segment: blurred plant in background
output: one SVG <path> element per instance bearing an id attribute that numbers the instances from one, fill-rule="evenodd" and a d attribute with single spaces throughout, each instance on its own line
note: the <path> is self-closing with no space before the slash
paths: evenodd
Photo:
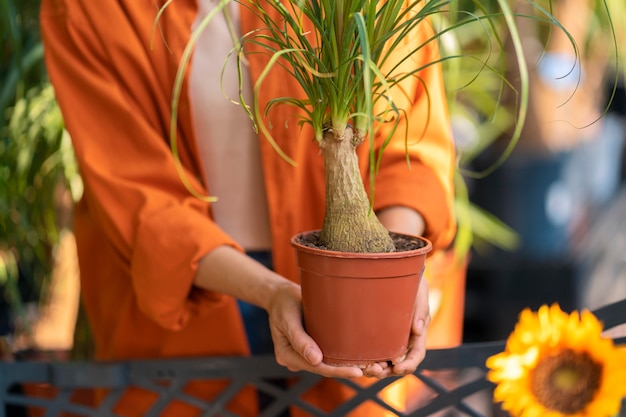
<path id="1" fill-rule="evenodd" d="M 478 2 L 470 1 L 451 2 L 446 13 L 434 16 L 436 30 L 444 33 L 440 39 L 440 47 L 443 58 L 443 68 L 454 135 L 459 159 L 455 182 L 456 195 L 455 200 L 458 228 L 454 246 L 458 258 L 464 257 L 471 248 L 479 250 L 494 246 L 509 251 L 516 249 L 519 244 L 519 238 L 516 232 L 491 213 L 471 202 L 467 175 L 475 158 L 515 125 L 518 111 L 526 111 L 521 107 L 515 108 L 502 104 L 503 90 L 514 88 L 504 77 L 505 67 L 504 41 L 509 29 L 503 16 L 497 18 L 498 2 Z M 511 149 L 502 155 L 504 160 L 515 145 L 511 142 Z"/>
<path id="2" fill-rule="evenodd" d="M 57 247 L 63 230 L 71 225 L 71 201 L 80 195 L 82 188 L 69 138 L 64 132 L 64 124 L 45 70 L 38 22 L 39 0 L 0 0 L 0 20 L 2 28 L 0 46 L 0 112 L 3 121 L 0 127 L 0 302 L 6 315 L 0 335 L 28 336 L 30 326 L 26 307 L 45 302 Z"/>
<path id="3" fill-rule="evenodd" d="M 606 62 L 608 72 L 607 75 L 610 81 L 612 76 L 619 78 L 622 84 L 626 78 L 626 25 L 623 24 L 626 20 L 626 3 L 622 0 L 593 0 L 591 3 L 591 12 L 589 24 L 586 33 L 586 43 L 590 45 L 587 49 L 596 53 L 602 53 Z"/>
<path id="4" fill-rule="evenodd" d="M 619 23 L 626 20 L 626 3 L 622 0 L 542 0 L 532 3 L 521 0 L 507 2 L 515 12 L 530 79 L 530 95 L 527 109 L 521 101 L 519 69 L 504 16 L 494 17 L 498 10 L 497 1 L 460 0 L 450 3 L 447 12 L 436 16 L 437 31 L 448 31 L 440 38 L 449 104 L 459 158 L 456 186 L 459 229 L 455 244 L 458 252 L 465 253 L 472 247 L 479 252 L 487 253 L 494 246 L 507 251 L 516 251 L 522 243 L 526 230 L 520 230 L 517 222 L 507 224 L 472 201 L 472 189 L 501 166 L 512 154 L 531 149 L 546 149 L 569 141 L 573 147 L 579 142 L 602 135 L 602 120 L 626 71 L 626 29 Z M 546 83 L 559 84 L 554 90 L 542 83 L 538 74 L 551 62 L 562 55 L 572 59 L 558 69 Z M 512 132 L 521 116 L 527 120 L 518 140 L 511 141 Z M 506 198 L 486 190 L 485 194 L 492 200 Z M 560 86 L 569 82 L 570 89 L 564 90 Z M 593 162 L 589 162 L 590 170 L 594 171 Z"/>

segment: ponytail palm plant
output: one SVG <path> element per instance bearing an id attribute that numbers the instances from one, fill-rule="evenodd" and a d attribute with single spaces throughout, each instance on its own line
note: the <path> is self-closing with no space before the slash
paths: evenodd
<path id="1" fill-rule="evenodd" d="M 399 94 L 393 87 L 408 77 L 412 77 L 423 68 L 415 68 L 409 73 L 399 71 L 401 62 L 392 62 L 393 50 L 406 47 L 403 40 L 439 6 L 437 2 L 430 2 L 423 6 L 421 1 L 330 0 L 312 1 L 295 0 L 286 2 L 272 1 L 267 3 L 276 9 L 284 20 L 280 22 L 270 19 L 258 2 L 250 2 L 267 27 L 269 33 L 257 34 L 243 41 L 260 42 L 273 56 L 268 69 L 278 60 L 297 79 L 305 94 L 305 99 L 279 98 L 270 102 L 270 106 L 286 103 L 296 106 L 306 115 L 305 123 L 310 123 L 324 159 L 326 187 L 326 202 L 324 222 L 320 234 L 320 244 L 331 250 L 350 252 L 390 252 L 396 250 L 392 238 L 372 212 L 370 196 L 366 193 L 359 169 L 356 148 L 366 140 L 370 141 L 371 186 L 384 145 L 377 156 L 373 142 L 375 126 L 386 122 L 394 125 L 389 131 L 394 132 L 403 116 L 403 109 L 396 107 L 393 94 Z M 424 45 L 410 45 L 403 59 L 407 60 Z M 262 121 L 260 108 L 256 102 L 253 108 L 255 120 Z M 255 89 L 262 88 L 263 76 L 257 82 Z M 260 124 L 267 137 L 271 137 L 264 125 Z M 312 30 L 304 26 L 303 21 L 307 21 Z"/>
<path id="2" fill-rule="evenodd" d="M 497 11 L 476 15 L 433 34 L 426 42 L 411 44 L 403 41 L 434 16 L 448 11 L 456 3 L 445 0 L 314 0 L 221 0 L 199 25 L 184 52 L 174 92 L 171 143 L 176 155 L 176 113 L 185 69 L 189 63 L 195 43 L 201 32 L 217 14 L 223 13 L 230 24 L 239 66 L 245 61 L 244 46 L 251 43 L 268 53 L 270 60 L 254 86 L 254 102 L 246 103 L 241 93 L 238 101 L 279 154 L 290 163 L 295 163 L 274 140 L 263 119 L 277 105 L 292 105 L 302 117 L 300 122 L 311 126 L 325 162 L 326 196 L 325 218 L 319 238 L 322 246 L 330 250 L 350 252 L 391 252 L 395 250 L 393 239 L 373 213 L 374 181 L 384 150 L 393 135 L 404 135 L 406 145 L 420 138 L 409 138 L 405 124 L 406 112 L 398 103 L 403 94 L 401 83 L 414 76 L 419 81 L 419 72 L 427 67 L 458 56 L 438 57 L 407 70 L 405 65 L 430 42 L 438 42 L 443 32 L 452 31 L 472 20 L 488 28 L 493 17 L 504 20 L 513 41 L 520 68 L 521 88 L 517 91 L 519 104 L 514 131 L 509 147 L 502 155 L 500 164 L 512 150 L 524 124 L 528 95 L 528 76 L 522 48 L 511 9 L 506 0 L 497 0 Z M 265 78 L 274 66 L 279 66 L 297 81 L 304 93 L 302 97 L 275 97 L 262 109 L 257 99 Z M 238 37 L 229 17 L 227 4 L 236 1 L 254 12 L 266 27 Z M 368 195 L 360 173 L 356 147 L 369 140 L 370 191 Z M 388 124 L 387 135 L 377 149 L 374 145 L 375 132 L 384 124 Z M 541 8 L 544 21 L 557 24 L 546 9 Z M 499 71 L 485 63 L 484 68 L 490 71 Z M 490 42 L 501 43 L 497 37 Z M 276 20 L 275 11 L 282 18 Z M 481 10 L 480 2 L 475 2 Z"/>

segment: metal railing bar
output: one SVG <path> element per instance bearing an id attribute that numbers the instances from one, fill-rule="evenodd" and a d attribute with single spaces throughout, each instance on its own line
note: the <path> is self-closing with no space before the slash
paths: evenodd
<path id="1" fill-rule="evenodd" d="M 369 390 L 373 387 L 377 387 L 381 390 L 390 385 L 403 378 L 399 376 L 392 376 L 387 378 L 378 380 L 374 380 L 372 384 L 365 387 L 353 380 L 349 379 L 338 379 L 337 381 L 358 392 Z"/>
<path id="2" fill-rule="evenodd" d="M 218 409 L 214 409 L 208 410 L 206 411 L 211 413 L 208 414 L 204 413 L 199 417 L 212 417 L 216 416 L 221 417 L 241 417 L 241 415 L 239 414 L 234 414 L 232 413 L 222 406 Z"/>
<path id="3" fill-rule="evenodd" d="M 124 388 L 141 388 L 159 395 L 159 396 L 166 395 L 173 396 L 173 391 L 178 390 L 180 386 L 186 382 L 186 379 L 178 377 L 177 378 L 167 379 L 162 378 L 160 379 L 154 379 L 145 377 L 147 378 L 136 378 L 134 382 L 128 385 Z"/>
<path id="4" fill-rule="evenodd" d="M 270 395 L 274 397 L 279 397 L 287 393 L 288 391 L 287 387 L 280 387 L 272 383 L 261 378 L 255 378 L 248 381 L 253 385 L 261 392 Z"/>
<path id="5" fill-rule="evenodd" d="M 296 406 L 305 411 L 312 414 L 317 417 L 324 417 L 328 414 L 311 403 L 304 400 L 302 396 L 306 391 L 314 387 L 322 378 L 318 375 L 308 374 L 309 378 L 301 380 L 294 386 L 289 388 L 291 394 L 293 391 L 294 396 L 292 400 L 294 406 Z M 286 397 L 280 401 L 287 401 Z"/>
<path id="6" fill-rule="evenodd" d="M 431 378 L 427 377 L 422 374 L 418 375 L 419 379 L 423 382 L 426 387 L 434 391 L 435 395 L 431 401 L 435 399 L 442 399 L 449 398 L 445 395 L 448 394 L 448 390 L 444 387 L 437 381 Z M 434 411 L 440 411 L 449 406 L 451 404 L 443 403 Z M 437 402 L 441 404 L 441 401 Z"/>
<path id="7" fill-rule="evenodd" d="M 69 399 L 73 393 L 71 390 L 64 390 L 56 393 L 55 397 L 51 398 L 32 396 L 27 395 L 29 394 L 10 394 L 4 397 L 1 404 L 8 405 L 24 406 L 56 410 L 65 411 L 71 409 L 78 413 L 87 413 L 94 409 L 89 406 L 71 402 Z"/>
<path id="8" fill-rule="evenodd" d="M 295 385 L 291 387 L 289 386 L 290 382 L 284 379 L 286 386 L 282 388 L 262 379 L 257 379 L 250 381 L 259 391 L 273 397 L 268 406 L 261 412 L 260 416 L 267 417 L 278 416 L 290 407 L 294 402 L 300 398 L 301 394 L 317 383 L 322 378 L 316 377 L 312 378 L 304 384 L 298 384 L 293 382 L 298 380 L 292 380 L 291 383 Z"/>
<path id="9" fill-rule="evenodd" d="M 426 386 L 434 391 L 438 395 L 430 402 L 435 404 L 439 408 L 432 408 L 430 412 L 441 411 L 451 406 L 458 408 L 473 416 L 474 415 L 481 416 L 481 414 L 475 414 L 475 411 L 465 404 L 461 399 L 479 392 L 485 388 L 479 385 L 478 391 L 473 391 L 469 390 L 476 381 L 482 382 L 484 378 L 478 378 L 470 382 L 466 382 L 451 390 L 439 383 L 436 378 L 430 377 L 422 373 L 416 375 Z"/>
<path id="10" fill-rule="evenodd" d="M 137 380 L 172 378 L 181 374 L 188 378 L 209 379 L 231 379 L 233 374 L 239 375 L 243 378 L 258 377 L 268 378 L 297 377 L 302 373 L 293 373 L 276 363 L 274 357 L 269 355 L 250 357 L 221 357 L 201 359 L 195 358 L 185 359 L 139 360 L 128 362 L 91 362 L 83 361 L 54 363 L 40 362 L 0 362 L 0 386 L 9 386 L 14 383 L 28 381 L 34 383 L 46 383 L 65 388 L 117 388 L 135 384 Z M 418 370 L 428 369 L 432 370 L 460 368 L 478 366 L 484 367 L 484 359 L 502 349 L 503 343 L 497 342 L 490 344 L 481 344 L 463 345 L 456 348 L 430 350 Z"/>
<path id="11" fill-rule="evenodd" d="M 220 411 L 219 417 L 240 417 L 242 416 L 238 414 L 234 414 L 229 411 L 225 409 L 224 409 Z M 200 417 L 205 417 L 203 416 L 202 416 Z"/>
<path id="12" fill-rule="evenodd" d="M 452 406 L 472 417 L 483 417 L 483 414 L 475 410 L 464 401 L 469 397 L 480 392 L 493 389 L 493 384 L 490 382 L 483 379 L 479 379 L 468 383 L 466 383 L 454 390 L 449 392 L 449 395 L 458 399 L 453 402 Z"/>
<path id="13" fill-rule="evenodd" d="M 105 397 L 100 403 L 97 408 L 97 411 L 94 415 L 94 417 L 106 417 L 115 416 L 112 410 L 122 397 L 125 391 L 119 388 L 109 391 Z"/>
<path id="14" fill-rule="evenodd" d="M 313 405 L 302 401 L 298 401 L 291 404 L 289 408 L 299 409 L 304 411 L 315 417 L 328 417 L 328 413 L 318 408 Z M 263 417 L 276 417 L 276 414 L 269 414 L 267 416 L 263 413 Z"/>
<path id="15" fill-rule="evenodd" d="M 301 410 L 305 411 L 315 417 L 326 417 L 329 415 L 324 411 L 307 402 L 303 401 L 298 398 L 297 400 L 290 404 L 290 408 L 292 407 L 301 409 Z M 271 417 L 275 416 L 277 414 L 269 414 L 266 416 L 263 413 L 263 417 Z"/>
<path id="16" fill-rule="evenodd" d="M 56 396 L 51 401 L 49 407 L 47 407 L 46 413 L 44 417 L 55 417 L 59 415 L 63 410 L 72 411 L 69 409 L 73 409 L 77 408 L 82 409 L 85 407 L 79 406 L 74 407 L 70 402 L 71 391 L 67 390 L 67 391 L 61 390 L 63 391 L 58 392 Z"/>
<path id="17" fill-rule="evenodd" d="M 326 413 L 305 401 L 301 398 L 302 394 L 311 388 L 323 378 L 318 375 L 307 373 L 298 373 L 299 377 L 294 384 L 294 378 L 288 382 L 288 388 L 282 392 L 286 394 L 275 398 L 269 406 L 261 414 L 262 417 L 272 417 L 277 415 L 292 406 L 296 406 L 317 417 L 325 417 Z"/>
<path id="18" fill-rule="evenodd" d="M 263 355 L 248 357 L 234 356 L 206 358 L 197 358 L 153 360 L 136 360 L 130 365 L 129 378 L 132 382 L 136 375 L 155 379 L 164 378 L 172 378 L 182 373 L 191 379 L 231 379 L 233 374 L 240 375 L 245 378 L 255 377 L 261 375 L 265 378 L 283 378 L 295 376 L 288 369 L 277 364 L 273 355 Z"/>
<path id="19" fill-rule="evenodd" d="M 340 417 L 344 416 L 354 409 L 367 401 L 372 401 L 399 417 L 403 414 L 379 398 L 377 394 L 383 389 L 401 378 L 395 377 L 390 377 L 376 382 L 366 387 L 360 386 L 349 380 L 340 381 L 355 388 L 357 392 L 356 395 L 347 400 L 340 405 L 327 416 L 332 417 Z"/>
<path id="20" fill-rule="evenodd" d="M 604 325 L 605 330 L 626 323 L 626 299 L 624 299 L 597 309 L 593 311 L 595 315 Z"/>
<path id="21" fill-rule="evenodd" d="M 443 394 L 448 392 L 449 390 L 444 386 L 435 378 L 428 375 L 423 372 L 421 372 L 415 375 L 421 382 L 429 388 L 433 390 L 437 394 Z"/>
<path id="22" fill-rule="evenodd" d="M 175 378 L 170 385 L 165 386 L 161 386 L 151 381 L 151 383 L 137 384 L 137 387 L 145 388 L 158 394 L 158 400 L 150 407 L 148 411 L 144 413 L 145 417 L 158 417 L 172 401 L 175 397 L 175 395 L 179 390 L 183 388 L 185 381 Z"/>
<path id="23" fill-rule="evenodd" d="M 201 410 L 205 410 L 208 408 L 207 401 L 202 399 L 186 393 L 183 391 L 179 391 L 174 393 L 173 394 L 173 398 L 182 401 L 187 404 L 195 407 Z"/>
<path id="24" fill-rule="evenodd" d="M 50 364 L 46 362 L 0 362 L 0 386 L 5 390 L 13 384 L 28 381 L 34 383 L 50 383 L 51 379 L 50 370 Z"/>
<path id="25" fill-rule="evenodd" d="M 8 394 L 3 396 L 2 401 L 2 405 L 28 406 L 47 408 L 50 404 L 52 400 L 38 397 L 29 397 L 25 395 Z"/>
<path id="26" fill-rule="evenodd" d="M 461 403 L 453 402 L 455 401 L 450 402 L 449 399 L 465 398 L 483 390 L 493 387 L 489 381 L 483 379 L 479 379 L 468 383 L 452 391 L 440 395 L 434 398 L 433 400 L 410 413 L 407 417 L 425 417 L 435 412 L 443 410 L 451 406 L 456 407 Z M 463 412 L 469 414 L 473 417 L 485 417 L 465 404 L 461 408 Z"/>
<path id="27" fill-rule="evenodd" d="M 64 402 L 62 407 L 56 407 L 54 412 L 48 411 L 44 417 L 58 417 L 64 415 L 67 413 L 74 413 L 71 415 L 78 415 L 88 417 L 119 417 L 119 415 L 114 413 L 110 408 L 103 408 L 101 405 L 95 408 L 70 402 Z M 68 397 L 72 395 L 72 391 L 68 391 Z M 55 398 L 53 405 L 57 403 Z M 29 402 L 28 406 L 33 406 Z"/>
<path id="28" fill-rule="evenodd" d="M 423 370 L 435 370 L 458 369 L 478 367 L 485 370 L 485 362 L 488 357 L 504 350 L 505 344 L 504 340 L 495 342 L 475 343 L 461 345 L 456 347 L 436 349 L 428 350 L 424 359 L 418 368 L 418 371 Z"/>
<path id="29" fill-rule="evenodd" d="M 293 402 L 287 396 L 283 396 L 278 398 L 274 401 L 265 409 L 261 412 L 260 417 L 273 417 L 278 416 L 282 413 L 290 408 Z"/>
<path id="30" fill-rule="evenodd" d="M 47 374 L 49 378 L 47 382 L 54 386 L 62 389 L 69 388 L 85 387 L 110 388 L 119 388 L 128 386 L 129 382 L 129 378 L 128 371 L 129 367 L 128 363 L 115 363 L 97 362 L 77 361 L 75 362 L 54 362 L 44 364 L 49 367 Z"/>
<path id="31" fill-rule="evenodd" d="M 216 415 L 219 413 L 228 412 L 225 409 L 226 405 L 248 384 L 247 380 L 238 377 L 233 379 L 229 385 L 213 400 L 209 403 L 207 403 L 208 406 L 202 416 L 207 417 Z"/>

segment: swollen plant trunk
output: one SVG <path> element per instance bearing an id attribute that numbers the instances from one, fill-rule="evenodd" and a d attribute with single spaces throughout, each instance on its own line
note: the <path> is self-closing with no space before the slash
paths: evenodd
<path id="1" fill-rule="evenodd" d="M 369 253 L 394 252 L 395 248 L 392 238 L 373 212 L 360 174 L 356 149 L 360 141 L 354 137 L 352 128 L 348 126 L 342 134 L 336 130 L 330 129 L 325 132 L 323 140 L 320 145 L 325 163 L 326 199 L 326 209 L 324 222 L 320 236 L 320 243 L 329 250 L 346 252 Z"/>

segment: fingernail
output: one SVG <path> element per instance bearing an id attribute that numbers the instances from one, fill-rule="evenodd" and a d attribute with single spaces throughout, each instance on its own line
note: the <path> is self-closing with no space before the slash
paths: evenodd
<path id="1" fill-rule="evenodd" d="M 307 347 L 304 353 L 305 360 L 306 359 L 309 363 L 314 364 L 316 363 L 316 355 L 314 349 L 310 347 Z"/>
<path id="2" fill-rule="evenodd" d="M 425 321 L 423 319 L 419 319 L 417 322 L 417 329 L 420 333 L 421 332 L 424 330 L 425 326 Z"/>

